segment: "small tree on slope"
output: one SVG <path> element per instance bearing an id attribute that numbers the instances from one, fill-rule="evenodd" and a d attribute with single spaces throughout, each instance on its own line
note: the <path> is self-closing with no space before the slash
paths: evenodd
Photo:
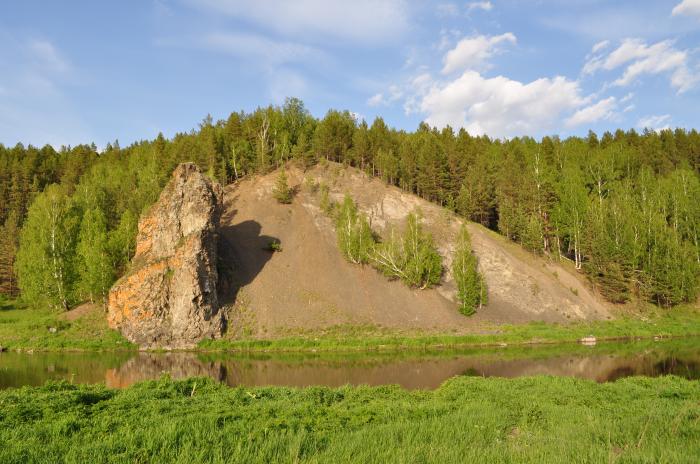
<path id="1" fill-rule="evenodd" d="M 273 190 L 273 196 L 279 203 L 284 204 L 289 204 L 292 202 L 292 198 L 291 191 L 288 185 L 287 177 L 284 169 L 282 169 L 276 181 L 275 186 Z"/>
<path id="2" fill-rule="evenodd" d="M 477 260 L 472 251 L 470 237 L 466 227 L 463 224 L 458 237 L 456 250 L 452 265 L 452 271 L 457 287 L 458 298 L 460 301 L 460 311 L 465 315 L 471 315 L 475 313 L 477 309 L 482 307 L 487 302 L 487 289 L 482 275 L 478 272 L 477 265 Z"/>
<path id="3" fill-rule="evenodd" d="M 365 216 L 359 212 L 356 205 L 350 196 L 346 195 L 342 204 L 337 211 L 336 222 L 336 230 L 339 248 L 348 261 L 357 264 L 363 264 L 368 262 L 370 252 L 375 244 L 371 229 Z"/>

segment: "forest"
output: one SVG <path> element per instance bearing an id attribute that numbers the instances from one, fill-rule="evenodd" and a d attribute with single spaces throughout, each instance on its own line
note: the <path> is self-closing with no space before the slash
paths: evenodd
<path id="1" fill-rule="evenodd" d="M 700 133 L 695 130 L 618 131 L 563 139 L 558 137 L 495 139 L 446 128 L 439 130 L 422 123 L 414 132 L 392 129 L 379 117 L 370 124 L 356 119 L 350 112 L 331 110 L 321 119 L 314 118 L 299 99 L 290 98 L 281 106 L 262 107 L 250 113 L 234 112 L 225 120 L 204 119 L 196 130 L 167 139 L 160 133 L 154 140 L 140 141 L 122 149 L 116 140 L 100 151 L 94 144 L 62 148 L 22 146 L 0 148 L 0 293 L 35 304 L 65 309 L 83 301 L 103 302 L 112 283 L 124 272 L 133 253 L 138 217 L 156 199 L 177 163 L 193 160 L 212 178 L 224 184 L 294 162 L 309 167 L 323 159 L 353 166 L 495 230 L 533 252 L 559 260 L 569 260 L 609 302 L 647 301 L 662 307 L 697 301 L 700 285 Z"/>

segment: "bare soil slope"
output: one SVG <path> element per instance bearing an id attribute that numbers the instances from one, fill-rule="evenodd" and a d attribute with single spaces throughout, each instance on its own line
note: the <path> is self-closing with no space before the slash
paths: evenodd
<path id="1" fill-rule="evenodd" d="M 305 172 L 293 167 L 287 170 L 290 186 L 297 190 L 291 205 L 282 205 L 272 198 L 272 192 L 278 173 L 248 178 L 226 188 L 220 247 L 221 264 L 231 272 L 232 280 L 223 297 L 234 305 L 230 315 L 229 332 L 268 337 L 338 326 L 375 327 L 408 331 L 465 332 L 482 331 L 496 323 L 515 323 L 533 321 L 560 322 L 609 318 L 609 308 L 588 288 L 580 277 L 557 263 L 534 256 L 480 225 L 468 223 L 474 248 L 489 289 L 489 304 L 472 317 L 464 317 L 457 310 L 455 286 L 449 271 L 454 245 L 462 220 L 446 210 L 366 175 L 358 170 L 330 163 Z M 339 202 L 347 192 L 370 218 L 373 229 L 381 234 L 391 227 L 402 228 L 408 213 L 419 210 L 425 229 L 432 232 L 446 268 L 442 285 L 434 289 L 420 290 L 408 288 L 400 281 L 390 281 L 370 267 L 354 265 L 345 261 L 338 249 L 332 220 L 321 211 L 319 195 L 307 187 L 309 180 L 329 185 L 331 198 Z M 267 249 L 272 240 L 280 240 L 283 251 L 274 253 Z"/>

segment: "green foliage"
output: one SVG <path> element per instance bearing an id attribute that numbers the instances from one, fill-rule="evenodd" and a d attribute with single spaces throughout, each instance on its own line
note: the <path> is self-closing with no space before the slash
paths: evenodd
<path id="1" fill-rule="evenodd" d="M 582 461 L 607 462 L 612 455 L 624 462 L 691 462 L 700 452 L 700 426 L 698 422 L 700 390 L 696 382 L 670 376 L 652 379 L 636 377 L 603 384 L 579 379 L 550 377 L 507 379 L 461 376 L 445 383 L 434 391 L 405 390 L 396 386 L 289 389 L 281 387 L 231 388 L 202 377 L 176 381 L 167 378 L 143 383 L 121 390 L 53 382 L 37 388 L 12 389 L 0 391 L 0 442 L 0 462 L 134 462 L 175 463 L 244 462 L 248 463 L 289 462 L 429 462 L 452 463 L 475 462 L 519 462 L 554 463 Z"/>
<path id="2" fill-rule="evenodd" d="M 20 247 L 17 257 L 17 269 L 20 287 L 26 301 L 45 301 L 54 307 L 66 310 L 76 301 L 74 284 L 76 280 L 76 239 L 80 221 L 79 213 L 64 186 L 52 185 L 38 196 L 29 209 L 28 216 L 20 236 Z"/>
<path id="3" fill-rule="evenodd" d="M 319 185 L 319 191 L 320 199 L 319 201 L 321 210 L 329 216 L 332 216 L 334 210 L 336 206 L 334 202 L 330 199 L 329 186 L 322 181 Z"/>
<path id="4" fill-rule="evenodd" d="M 266 248 L 266 250 L 274 253 L 275 252 L 281 252 L 282 250 L 282 246 L 280 241 L 276 239 L 272 239 L 268 244 Z"/>
<path id="5" fill-rule="evenodd" d="M 442 274 L 442 259 L 435 247 L 431 235 L 423 231 L 417 215 L 412 213 L 407 216 L 407 224 L 403 235 L 398 236 L 393 229 L 388 238 L 375 246 L 369 257 L 373 265 L 386 276 L 400 279 L 408 285 L 422 289 L 439 284 Z"/>
<path id="6" fill-rule="evenodd" d="M 363 264 L 367 263 L 375 243 L 369 224 L 365 215 L 359 212 L 357 206 L 350 196 L 346 195 L 343 202 L 337 209 L 335 222 L 338 245 L 341 252 L 348 261 L 357 264 Z"/>
<path id="7" fill-rule="evenodd" d="M 95 351 L 137 349 L 117 331 L 109 328 L 102 308 L 98 308 L 73 321 L 66 320 L 63 313 L 58 313 L 54 310 L 35 301 L 31 301 L 28 306 L 19 302 L 10 303 L 9 307 L 0 304 L 0 339 L 3 346 L 9 349 L 44 351 Z M 59 329 L 54 333 L 48 331 L 47 327 L 55 327 Z"/>
<path id="8" fill-rule="evenodd" d="M 279 174 L 277 178 L 275 186 L 273 190 L 273 196 L 279 203 L 284 204 L 290 204 L 292 201 L 292 192 L 288 184 L 286 173 L 284 169 L 282 169 Z"/>
<path id="9" fill-rule="evenodd" d="M 460 302 L 460 312 L 465 315 L 471 315 L 487 303 L 487 288 L 483 276 L 479 273 L 477 260 L 471 249 L 471 240 L 466 226 L 462 225 L 456 244 L 456 248 L 452 264 L 452 271 L 453 277 L 457 286 L 457 295 Z"/>
<path id="10" fill-rule="evenodd" d="M 84 213 L 80 229 L 77 251 L 80 262 L 79 269 L 80 279 L 78 287 L 78 291 L 92 302 L 99 301 L 106 303 L 107 294 L 114 279 L 112 261 L 108 239 L 106 220 L 100 208 L 91 208 Z"/>
<path id="11" fill-rule="evenodd" d="M 50 147 L 0 147 L 0 293 L 16 294 L 20 255 L 29 255 L 18 238 L 29 219 L 27 211 L 49 185 L 59 183 L 75 206 L 78 224 L 82 224 L 83 211 L 99 208 L 105 219 L 112 276 L 118 277 L 126 270 L 133 246 L 139 214 L 155 201 L 177 163 L 192 160 L 219 182 L 230 182 L 254 173 L 264 173 L 292 159 L 307 167 L 315 163 L 333 161 L 357 167 L 392 184 L 496 230 L 534 252 L 570 259 L 610 301 L 646 300 L 665 307 L 695 301 L 700 290 L 700 146 L 698 130 L 630 131 L 567 138 L 545 137 L 539 142 L 529 137 L 496 140 L 446 128 L 440 131 L 423 123 L 413 132 L 393 130 L 379 117 L 370 124 L 358 121 L 347 111 L 330 111 L 320 121 L 310 115 L 300 100 L 290 98 L 281 107 L 265 106 L 250 113 L 234 112 L 225 120 L 204 119 L 196 130 L 167 139 L 162 136 L 121 148 L 117 141 L 98 154 L 94 144 L 56 150 Z M 73 245 L 68 252 L 73 270 L 67 302 L 83 295 L 78 278 L 82 259 Z M 321 205 L 331 217 L 333 204 L 321 188 Z M 74 227 L 66 241 L 77 245 L 80 227 Z"/>

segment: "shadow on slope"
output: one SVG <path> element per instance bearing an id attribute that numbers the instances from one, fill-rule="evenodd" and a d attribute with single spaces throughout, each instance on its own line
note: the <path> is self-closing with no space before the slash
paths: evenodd
<path id="1" fill-rule="evenodd" d="M 262 226 L 259 222 L 252 220 L 247 220 L 234 225 L 230 224 L 237 211 L 233 210 L 224 217 L 219 232 L 218 259 L 219 281 L 218 291 L 219 301 L 222 305 L 234 304 L 240 288 L 252 282 L 271 258 L 274 252 L 270 247 L 272 243 L 280 243 L 278 238 L 265 235 L 261 235 Z"/>

